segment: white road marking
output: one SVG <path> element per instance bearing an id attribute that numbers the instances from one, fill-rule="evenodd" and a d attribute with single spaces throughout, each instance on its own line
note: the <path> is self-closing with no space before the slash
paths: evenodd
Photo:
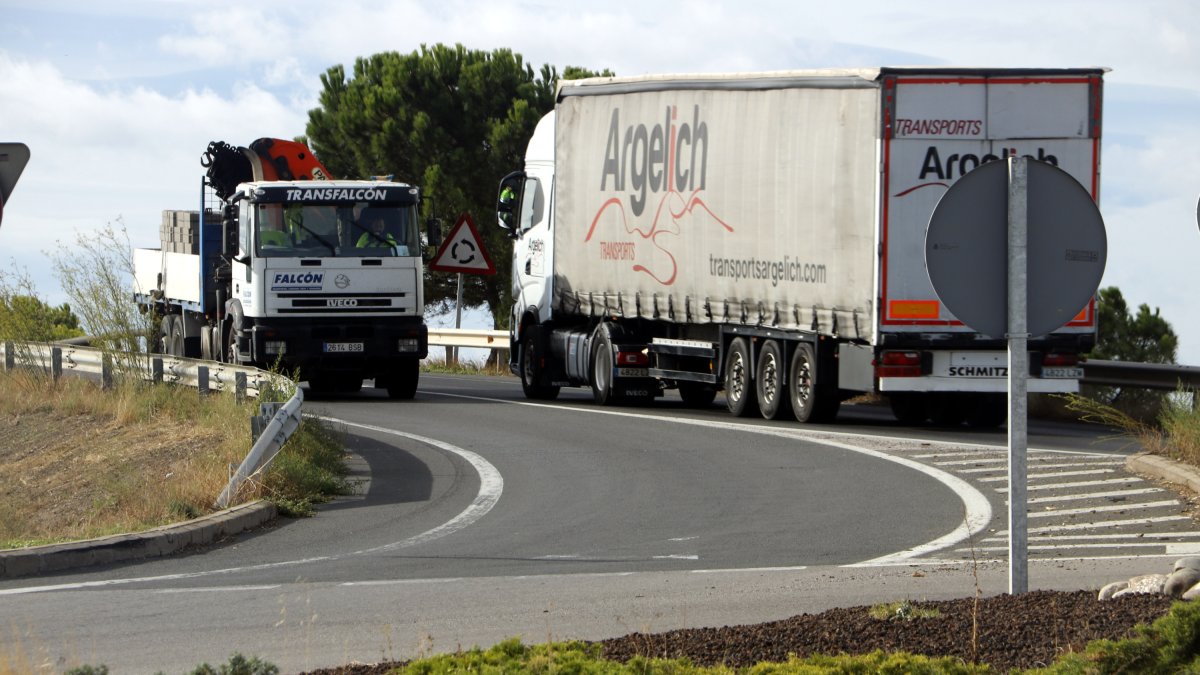
<path id="1" fill-rule="evenodd" d="M 282 584 L 276 584 L 272 585 L 250 585 L 219 587 L 174 588 L 172 589 L 161 589 L 153 591 L 154 593 L 163 594 L 196 593 L 217 592 L 235 592 L 265 590 L 272 590 L 280 588 Z"/>
<path id="2" fill-rule="evenodd" d="M 1094 461 L 1089 461 L 1085 463 L 1081 461 L 1076 462 L 1053 464 L 1030 464 L 1028 468 L 1031 474 L 1037 470 L 1053 468 L 1072 468 L 1082 466 L 1090 466 L 1098 464 L 1103 465 L 1124 466 L 1124 460 L 1116 461 L 1098 459 Z M 980 468 L 964 469 L 957 471 L 960 473 L 985 473 L 997 471 L 1007 471 L 1006 465 L 987 468 Z"/>
<path id="3" fill-rule="evenodd" d="M 1038 512 L 1031 512 L 1027 513 L 1027 518 L 1037 518 L 1056 517 L 1103 512 L 1123 511 L 1163 507 L 1180 507 L 1179 502 L 1172 500 L 1163 501 L 1087 507 L 1072 509 L 1053 510 Z"/>
<path id="4" fill-rule="evenodd" d="M 1092 469 L 1086 470 L 1040 473 L 1029 473 L 1027 478 L 1031 481 L 1044 479 L 1091 475 L 1096 475 L 1111 474 L 1115 473 L 1115 469 Z M 978 482 L 1000 482 L 1009 480 L 1006 474 L 1005 476 L 978 478 Z"/>
<path id="5" fill-rule="evenodd" d="M 1113 540 L 1126 539 L 1164 542 L 1168 540 L 1190 537 L 1200 537 L 1200 531 L 1187 532 L 1135 533 L 1099 534 L 1053 535 L 1030 536 L 1030 541 L 1054 542 L 1055 541 L 1092 540 Z M 998 535 L 982 540 L 986 542 L 1007 540 L 1007 535 Z"/>
<path id="6" fill-rule="evenodd" d="M 465 449 L 433 438 L 372 425 L 351 422 L 331 417 L 317 416 L 321 420 L 361 429 L 408 438 L 443 450 L 456 455 L 468 462 L 478 473 L 480 480 L 480 488 L 475 498 L 467 508 L 449 521 L 428 531 L 401 541 L 355 552 L 361 554 L 395 550 L 421 544 L 456 532 L 474 523 L 488 513 L 499 500 L 503 490 L 504 481 L 498 470 L 480 455 Z"/>
<path id="7" fill-rule="evenodd" d="M 1191 516 L 1183 515 L 1172 515 L 1155 517 L 1122 519 L 1118 520 L 1100 521 L 1072 524 L 1067 524 L 1044 527 L 1028 528 L 1027 532 L 1031 534 L 1047 532 L 1056 532 L 1077 530 L 1098 529 L 1113 527 L 1125 527 L 1183 520 L 1191 520 Z M 1007 536 L 1009 530 L 998 530 L 995 534 Z"/>
<path id="8" fill-rule="evenodd" d="M 560 412 L 578 412 L 724 430 L 802 440 L 812 443 L 846 450 L 904 466 L 933 478 L 958 495 L 964 506 L 964 518 L 958 527 L 941 537 L 908 549 L 847 566 L 878 566 L 898 564 L 937 550 L 951 547 L 985 529 L 993 517 L 989 499 L 964 480 L 937 468 L 911 459 L 853 445 L 849 441 L 854 440 L 878 443 L 888 437 L 841 432 L 815 431 L 766 427 L 740 423 L 690 419 L 574 406 L 570 405 L 536 403 L 439 392 L 429 392 L 433 395 L 474 400 L 479 400 L 539 408 Z M 913 439 L 892 438 L 892 440 L 913 443 Z"/>
<path id="9" fill-rule="evenodd" d="M 1146 481 L 1136 476 L 1129 476 L 1131 477 L 1067 483 L 1041 484 L 1031 484 L 1026 487 L 1028 491 L 1046 490 L 1069 489 L 1085 487 L 1093 487 L 1107 485 L 1129 484 Z M 1000 493 L 1005 493 L 1009 492 L 1009 488 L 1005 487 L 1000 487 L 995 490 Z"/>
<path id="10" fill-rule="evenodd" d="M 1101 498 L 1105 499 L 1115 497 L 1122 497 L 1147 494 L 1156 494 L 1166 492 L 1163 488 L 1148 488 L 1089 493 L 1081 494 L 1031 498 L 1026 500 L 1027 504 L 1034 504 L 1071 501 L 1093 498 Z"/>

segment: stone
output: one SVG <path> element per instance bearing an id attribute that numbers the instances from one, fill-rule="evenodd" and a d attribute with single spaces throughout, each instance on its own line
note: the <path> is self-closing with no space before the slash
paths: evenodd
<path id="1" fill-rule="evenodd" d="M 1181 599 L 1189 601 L 1200 598 L 1200 583 L 1199 583 L 1193 587 L 1182 594 Z"/>
<path id="2" fill-rule="evenodd" d="M 1143 575 L 1131 578 L 1128 583 L 1128 587 L 1113 594 L 1113 598 L 1131 594 L 1162 594 L 1168 576 L 1164 574 L 1151 574 L 1149 575 Z"/>
<path id="3" fill-rule="evenodd" d="M 1180 559 L 1175 562 L 1173 570 L 1177 571 L 1181 569 L 1190 569 L 1200 571 L 1200 557 L 1186 557 Z"/>
<path id="4" fill-rule="evenodd" d="M 1125 590 L 1129 585 L 1128 581 L 1121 581 L 1111 583 L 1103 587 L 1100 591 L 1098 597 L 1100 601 L 1111 599 L 1115 593 Z"/>
<path id="5" fill-rule="evenodd" d="M 1183 594 L 1197 585 L 1200 581 L 1200 570 L 1189 568 L 1177 568 L 1168 578 L 1164 586 L 1164 593 L 1175 598 L 1181 598 Z"/>

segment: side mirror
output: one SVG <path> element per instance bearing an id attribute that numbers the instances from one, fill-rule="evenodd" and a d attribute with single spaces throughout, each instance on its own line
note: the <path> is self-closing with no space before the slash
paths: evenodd
<path id="1" fill-rule="evenodd" d="M 525 173 L 518 171 L 506 175 L 500 182 L 497 200 L 497 225 L 506 231 L 509 236 L 515 239 L 518 235 L 519 209 L 521 197 L 521 190 L 524 183 Z"/>
<path id="2" fill-rule="evenodd" d="M 224 207 L 222 217 L 222 250 L 227 257 L 235 256 L 238 252 L 238 227 L 239 209 L 236 204 L 229 204 Z"/>
<path id="3" fill-rule="evenodd" d="M 436 218 L 430 218 L 426 221 L 427 237 L 427 241 L 428 245 L 436 249 L 442 245 L 442 235 L 440 221 Z"/>

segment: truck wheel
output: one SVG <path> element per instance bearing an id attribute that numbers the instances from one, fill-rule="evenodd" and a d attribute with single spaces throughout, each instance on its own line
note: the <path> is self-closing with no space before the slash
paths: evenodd
<path id="1" fill-rule="evenodd" d="M 929 414 L 931 422 L 936 426 L 943 427 L 953 427 L 961 425 L 966 417 L 967 412 L 966 407 L 961 399 L 961 394 L 940 392 L 932 395 L 929 402 Z"/>
<path id="2" fill-rule="evenodd" d="M 606 325 L 602 324 L 596 331 L 593 343 L 591 363 L 591 386 L 594 399 L 596 403 L 606 406 L 616 405 L 623 402 L 623 396 L 614 390 L 613 360 L 612 351 L 613 347 L 610 332 Z"/>
<path id="3" fill-rule="evenodd" d="M 927 398 L 925 394 L 913 392 L 897 392 L 888 395 L 890 407 L 893 414 L 900 423 L 907 426 L 920 426 L 925 424 L 929 417 L 928 413 Z"/>
<path id="4" fill-rule="evenodd" d="M 559 386 L 538 384 L 542 370 L 539 365 L 541 357 L 536 348 L 532 329 L 528 328 L 523 331 L 520 347 L 520 376 L 523 392 L 527 398 L 535 400 L 554 400 L 559 394 Z"/>
<path id="5" fill-rule="evenodd" d="M 414 398 L 418 385 L 420 372 L 418 359 L 406 359 L 392 369 L 387 378 L 387 391 L 389 399 L 398 400 L 406 400 Z"/>
<path id="6" fill-rule="evenodd" d="M 171 315 L 164 320 L 168 321 L 169 331 L 167 347 L 167 353 L 173 356 L 180 357 L 185 356 L 185 348 L 184 323 L 182 316 Z"/>
<path id="7" fill-rule="evenodd" d="M 155 345 L 151 353 L 162 354 L 169 354 L 168 350 L 169 346 L 172 315 L 159 316 L 159 330 Z"/>
<path id="8" fill-rule="evenodd" d="M 751 380 L 752 366 L 749 343 L 745 337 L 738 337 L 732 341 L 726 362 L 724 376 L 724 383 L 727 407 L 732 414 L 739 417 L 753 416 L 758 410 L 756 396 Z"/>
<path id="9" fill-rule="evenodd" d="M 775 340 L 767 340 L 761 347 L 755 379 L 757 397 L 761 415 L 766 419 L 786 418 L 791 416 L 791 407 L 790 396 L 784 381 L 785 368 L 780 344 Z"/>
<path id="10" fill-rule="evenodd" d="M 235 327 L 231 325 L 224 336 L 224 357 L 222 360 L 228 363 L 237 365 L 241 363 L 238 355 L 236 338 L 237 336 L 237 331 Z"/>
<path id="11" fill-rule="evenodd" d="M 833 421 L 836 417 L 841 403 L 836 391 L 821 376 L 812 344 L 802 342 L 797 347 L 790 364 L 788 384 L 788 390 L 795 418 L 800 422 L 824 423 Z"/>
<path id="12" fill-rule="evenodd" d="M 990 429 L 996 428 L 1004 424 L 1008 418 L 1008 404 L 1007 395 L 991 393 L 974 394 L 968 401 L 966 421 L 971 428 Z"/>
<path id="13" fill-rule="evenodd" d="M 692 408 L 708 408 L 713 402 L 716 395 L 716 390 L 713 386 L 701 383 L 684 381 L 685 382 L 679 382 L 678 387 L 679 394 L 685 405 Z"/>

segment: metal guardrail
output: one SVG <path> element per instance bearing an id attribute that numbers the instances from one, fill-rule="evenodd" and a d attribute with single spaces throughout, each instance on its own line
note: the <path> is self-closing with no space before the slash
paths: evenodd
<path id="1" fill-rule="evenodd" d="M 299 425 L 303 400 L 302 390 L 286 378 L 256 368 L 173 356 L 106 352 L 82 345 L 47 344 L 6 341 L 0 347 L 6 372 L 18 368 L 38 368 L 51 374 L 56 380 L 66 373 L 100 376 L 103 388 L 112 388 L 116 373 L 148 381 L 163 382 L 196 388 L 201 395 L 215 391 L 230 392 L 239 397 L 250 395 L 256 398 L 272 384 L 283 391 L 290 386 L 294 393 L 286 403 L 265 403 L 260 405 L 262 421 L 255 426 L 262 429 L 244 460 L 234 473 L 216 501 L 217 508 L 227 508 L 246 481 L 269 465 L 286 441 Z"/>
<path id="2" fill-rule="evenodd" d="M 1184 389 L 1195 390 L 1200 389 L 1200 367 L 1175 364 L 1159 364 L 1102 360 L 1089 360 L 1083 363 L 1084 377 L 1080 384 L 1170 390 Z"/>
<path id="3" fill-rule="evenodd" d="M 476 329 L 429 328 L 429 345 L 436 346 L 494 349 L 509 349 L 509 332 L 504 330 Z"/>

